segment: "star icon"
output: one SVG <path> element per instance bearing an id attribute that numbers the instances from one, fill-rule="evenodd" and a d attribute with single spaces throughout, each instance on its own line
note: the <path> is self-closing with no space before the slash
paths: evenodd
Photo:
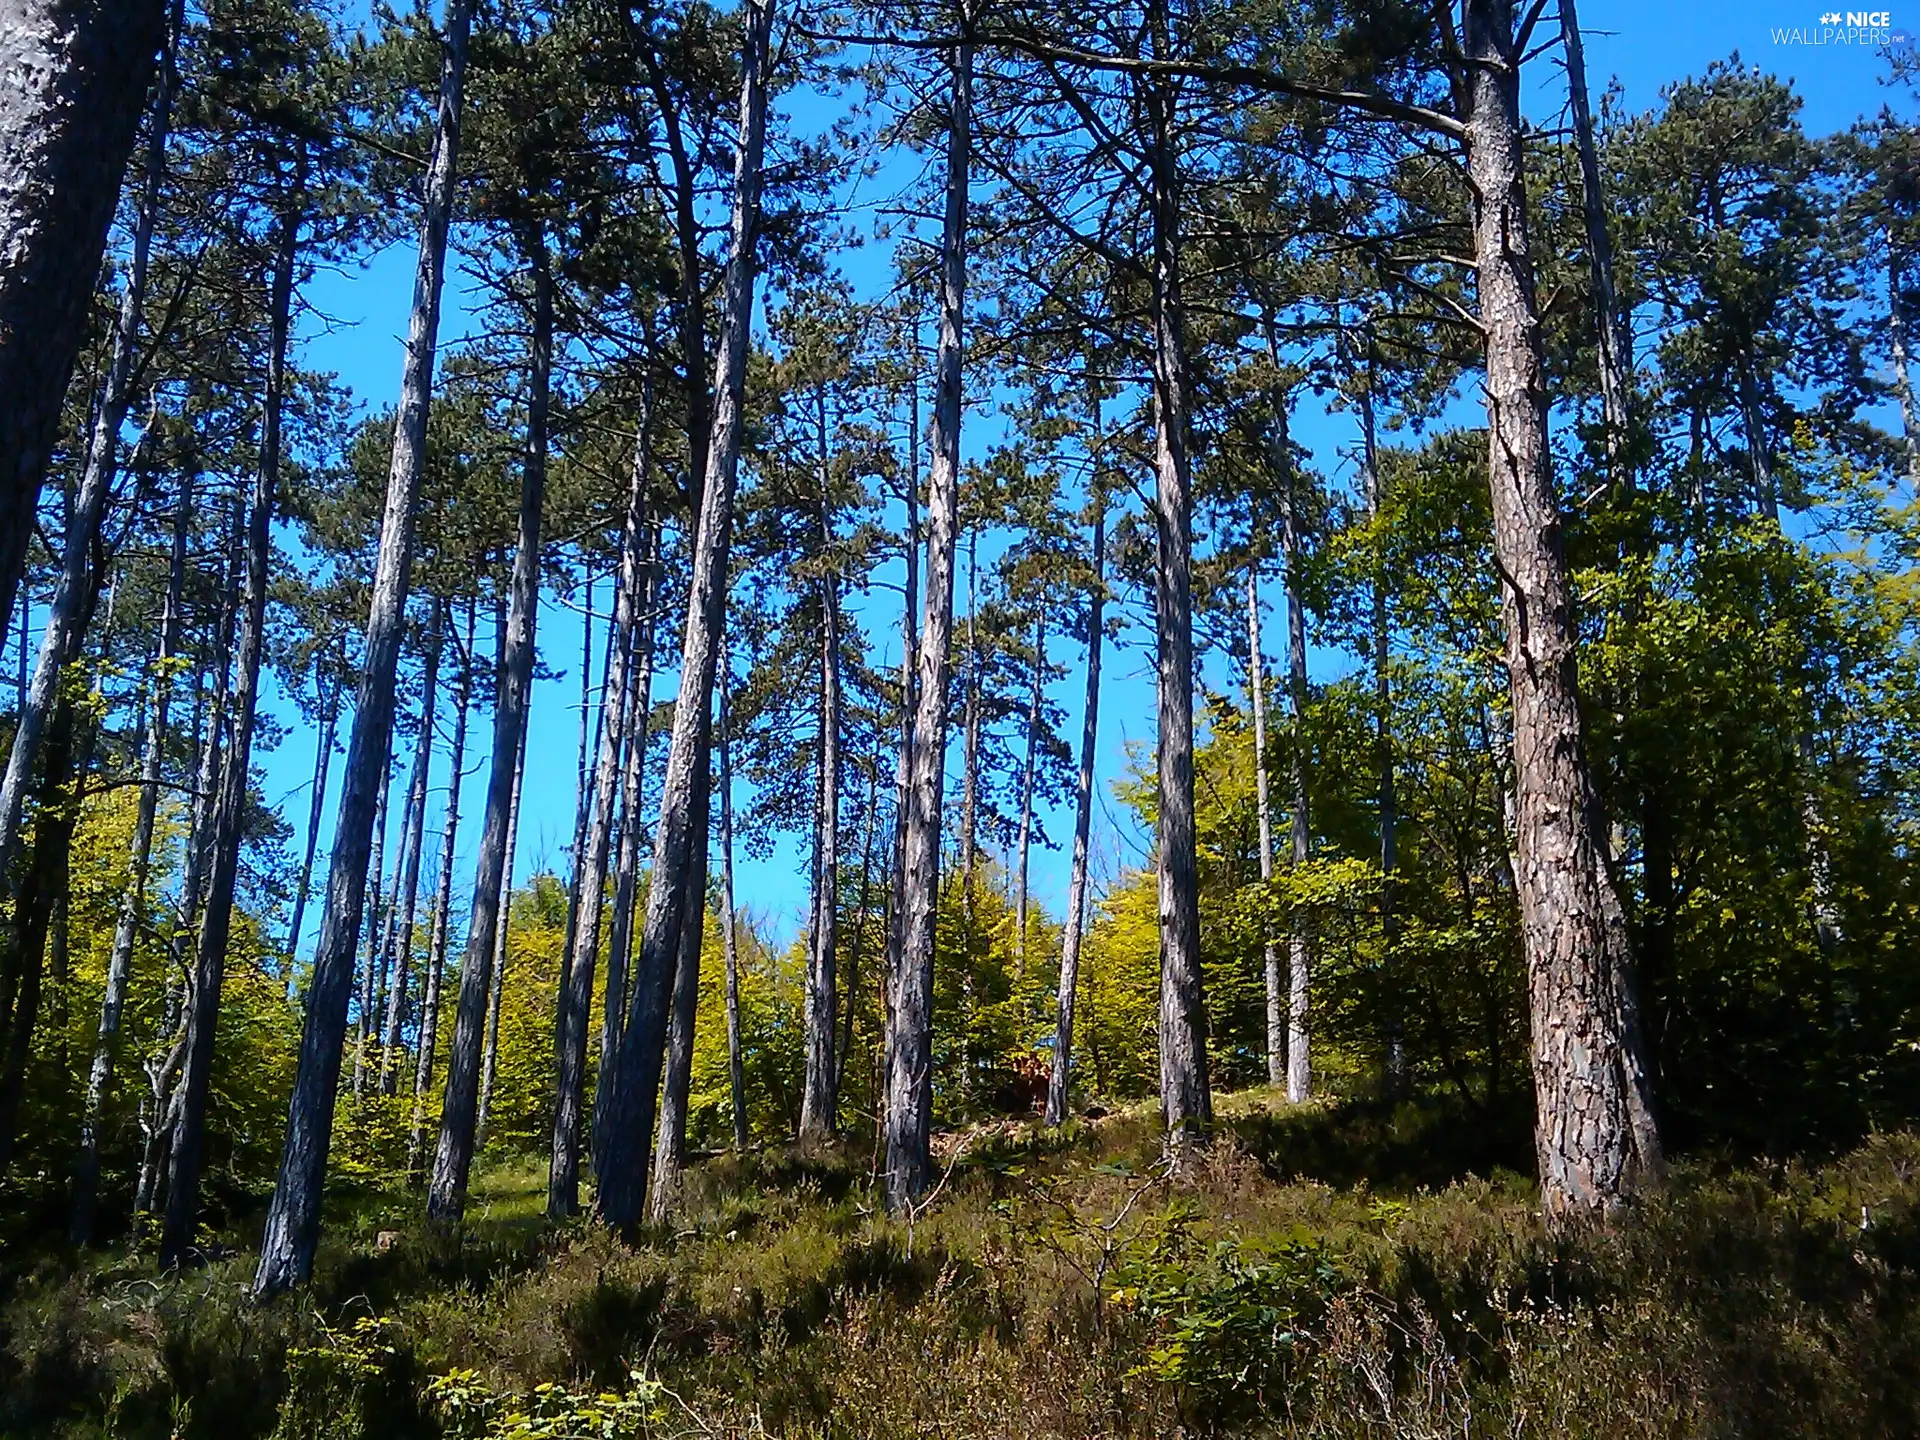
<path id="1" fill-rule="evenodd" d="M 1829 12 L 1823 13 L 1820 18 L 1823 25 L 1838 25 L 1843 17 L 1837 12 Z"/>

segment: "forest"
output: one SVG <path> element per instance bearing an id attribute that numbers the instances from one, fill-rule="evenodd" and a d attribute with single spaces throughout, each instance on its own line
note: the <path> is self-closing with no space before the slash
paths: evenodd
<path id="1" fill-rule="evenodd" d="M 712 1436 L 1910 1436 L 1920 1428 L 1920 50 L 1885 14 L 1820 17 L 1856 121 L 1816 125 L 1779 35 L 1632 93 L 1589 62 L 1575 0 L 418 0 L 0 0 L 0 1437 L 555 1440 Z"/>

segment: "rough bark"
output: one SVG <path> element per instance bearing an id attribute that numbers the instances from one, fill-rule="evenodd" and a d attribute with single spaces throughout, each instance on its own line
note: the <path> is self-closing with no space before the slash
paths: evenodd
<path id="1" fill-rule="evenodd" d="M 431 1222 L 457 1226 L 463 1214 L 474 1149 L 482 1140 L 496 1061 L 500 986 L 506 960 L 506 918 L 534 661 L 540 573 L 541 522 L 546 483 L 551 370 L 552 290 L 544 243 L 528 244 L 534 272 L 534 309 L 529 374 L 528 425 L 506 627 L 497 686 L 493 746 L 469 927 L 428 1207 Z M 483 1021 L 486 1026 L 484 1067 L 481 1054 Z"/>
<path id="2" fill-rule="evenodd" d="M 414 297 L 360 683 L 324 911 L 283 1152 L 253 1288 L 261 1296 L 283 1291 L 309 1278 L 318 1237 L 321 1199 L 353 977 L 353 961 L 365 890 L 375 795 L 389 749 L 397 660 L 403 629 L 435 355 L 448 226 L 453 201 L 466 54 L 474 0 L 449 0 L 434 143 L 428 168 Z"/>
<path id="3" fill-rule="evenodd" d="M 556 1030 L 556 1100 L 552 1135 L 547 1210 L 552 1219 L 576 1215 L 579 1205 L 580 1148 L 585 1096 L 588 1028 L 591 1020 L 594 971 L 597 967 L 612 826 L 618 797 L 629 652 L 626 643 L 639 599 L 650 471 L 651 416 L 644 408 L 638 420 L 609 639 L 594 768 L 590 779 L 591 813 L 576 871 L 580 898 L 568 956 Z"/>
<path id="4" fill-rule="evenodd" d="M 1170 1148 L 1177 1153 L 1202 1139 L 1212 1117 L 1206 1041 L 1207 1021 L 1201 977 L 1197 855 L 1194 804 L 1192 611 L 1191 607 L 1191 476 L 1188 445 L 1189 380 L 1180 274 L 1179 205 L 1173 130 L 1173 97 L 1166 82 L 1154 81 L 1143 87 L 1149 116 L 1154 245 L 1151 305 L 1153 335 L 1152 404 L 1155 435 L 1155 613 L 1158 662 L 1157 839 L 1161 973 L 1159 1027 L 1161 1105 Z M 1155 4 L 1154 43 L 1158 56 L 1166 47 L 1164 9 Z"/>
<path id="5" fill-rule="evenodd" d="M 61 409 L 84 334 L 109 228 L 162 38 L 167 10 L 162 0 L 6 0 L 0 7 L 0 72 L 9 78 L 0 95 L 0 338 L 0 533 L 0 635 L 8 632 L 44 473 L 59 430 Z"/>
<path id="6" fill-rule="evenodd" d="M 207 892 L 196 949 L 193 1003 L 189 1011 L 180 1118 L 174 1129 L 167 1207 L 160 1254 L 162 1266 L 179 1266 L 192 1251 L 206 1136 L 207 1108 L 246 806 L 272 558 L 271 530 L 281 462 L 281 432 L 297 246 L 303 219 L 304 161 L 279 221 L 272 285 L 269 341 L 259 458 L 249 506 L 245 592 L 235 660 L 236 674 L 231 728 L 215 811 Z"/>
<path id="7" fill-rule="evenodd" d="M 1045 1116 L 1048 1125 L 1058 1126 L 1066 1120 L 1070 1096 L 1071 1062 L 1078 971 L 1088 907 L 1089 846 L 1098 726 L 1100 670 L 1104 636 L 1106 588 L 1104 578 L 1106 499 L 1097 472 L 1090 485 L 1095 510 L 1091 546 L 1092 579 L 1088 600 L 1088 651 L 1082 737 L 1076 786 L 1076 815 L 1059 983 L 1056 1000 L 1056 1026 Z"/>
<path id="8" fill-rule="evenodd" d="M 648 1197 L 649 1216 L 657 1225 L 668 1221 L 679 1207 L 684 1185 L 693 1050 L 698 1004 L 699 969 L 704 931 L 704 906 L 684 924 L 675 968 L 654 1156 L 652 1188 Z M 711 790 L 710 783 L 696 797 L 698 833 L 706 834 Z M 705 896 L 706 856 L 703 849 L 695 858 L 699 881 L 697 893 Z"/>
<path id="9" fill-rule="evenodd" d="M 82 470 L 65 525 L 63 563 L 57 577 L 32 681 L 16 721 L 7 767 L 0 781 L 0 879 L 9 874 L 18 851 L 23 808 L 41 739 L 56 706 L 62 673 L 80 651 L 89 567 L 118 472 L 121 434 L 130 406 L 146 298 L 151 240 L 158 214 L 172 95 L 172 66 L 160 65 L 149 127 L 145 172 L 135 219 L 128 267 Z M 23 561 L 39 480 L 37 468 L 24 498 L 11 490 L 28 482 L 8 464 L 29 459 L 9 449 L 24 437 L 7 433 L 30 418 L 18 412 L 33 406 L 34 398 L 7 383 L 29 379 L 13 369 L 24 361 L 20 349 L 39 351 L 49 340 L 45 334 L 24 335 L 14 329 L 28 314 L 10 315 L 7 308 L 28 298 L 12 295 L 15 267 L 35 241 L 35 218 L 17 208 L 33 198 L 12 192 L 22 177 L 8 162 L 19 161 L 9 123 L 15 105 L 32 106 L 34 89 L 52 78 L 32 68 L 6 69 L 23 80 L 0 96 L 0 228 L 10 220 L 23 229 L 7 229 L 6 263 L 0 263 L 0 385 L 9 398 L 0 425 L 0 528 L 0 565 L 17 549 Z M 60 45 L 61 37 L 9 30 L 8 17 L 27 27 L 56 21 L 54 14 L 34 15 L 39 7 L 23 5 L 13 18 L 0 11 L 0 65 L 10 59 L 28 68 L 52 58 L 37 47 Z M 99 23 L 94 6 L 47 6 L 69 24 Z M 10 603 L 17 575 L 0 571 L 0 602 Z M 123 144 L 110 179 L 109 206 L 128 152 Z M 112 113 L 125 104 L 118 95 L 87 99 Z M 58 210 L 78 199 L 57 195 L 39 197 L 41 205 Z M 140 71 L 141 92 L 152 55 L 152 40 Z M 53 183 L 81 181 L 78 173 L 49 177 Z M 41 116 L 42 123 L 61 124 L 57 113 Z M 58 284 L 54 274 L 42 272 L 42 285 Z M 42 310 L 35 318 L 41 325 L 54 318 Z"/>
<path id="10" fill-rule="evenodd" d="M 706 799 L 710 791 L 711 703 L 724 623 L 730 544 L 741 438 L 746 363 L 752 316 L 774 0 L 749 0 L 746 12 L 739 128 L 728 261 L 722 284 L 722 325 L 705 483 L 698 506 L 680 673 L 680 701 L 676 703 L 637 973 L 608 1103 L 608 1143 L 595 1155 L 600 1218 L 621 1229 L 637 1223 L 645 1205 L 654 1101 L 664 1060 L 668 1003 L 674 970 L 685 952 L 684 928 L 702 926 L 706 839 Z"/>
<path id="11" fill-rule="evenodd" d="M 967 270 L 967 211 L 972 133 L 973 54 L 970 45 L 955 50 L 948 127 L 934 410 L 930 433 L 925 604 L 918 650 L 918 675 L 912 723 L 900 925 L 901 945 L 889 1017 L 884 1127 L 886 1136 L 884 1191 L 887 1205 L 896 1212 L 910 1207 L 930 1185 L 932 1011 L 948 693 L 950 678 L 962 406 L 963 329 Z"/>
<path id="12" fill-rule="evenodd" d="M 128 880 L 120 899 L 84 1104 L 70 1218 L 70 1237 L 77 1246 L 91 1242 L 96 1209 L 100 1164 L 100 1124 L 113 1076 L 136 939 L 145 912 L 153 835 L 168 732 L 167 724 L 177 662 L 187 534 L 193 512 L 193 476 L 183 475 L 175 515 L 158 644 L 152 668 L 134 832 L 131 843 Z"/>
<path id="13" fill-rule="evenodd" d="M 912 391 L 907 470 L 903 491 L 905 522 L 903 542 L 905 573 L 901 619 L 901 705 L 896 773 L 891 885 L 882 994 L 884 1025 L 875 1095 L 876 1110 L 884 1110 L 883 1088 L 891 1029 L 891 1002 L 900 972 L 903 939 L 906 839 L 909 816 L 913 729 L 917 704 L 916 626 L 919 603 L 918 587 L 920 544 L 918 508 L 919 396 L 916 382 Z M 876 1123 L 876 1138 L 885 1125 Z"/>
<path id="14" fill-rule="evenodd" d="M 1660 1161 L 1644 1074 L 1632 1059 L 1629 1007 L 1620 981 L 1629 971 L 1624 917 L 1606 865 L 1604 821 L 1587 761 L 1576 689 L 1575 632 L 1547 439 L 1547 400 L 1525 204 L 1513 15 L 1510 0 L 1467 0 L 1463 40 L 1467 60 L 1468 146 L 1481 324 L 1485 334 L 1491 494 L 1513 715 L 1516 875 L 1529 977 L 1537 1148 L 1543 1207 L 1553 1221 L 1607 1213 Z"/>

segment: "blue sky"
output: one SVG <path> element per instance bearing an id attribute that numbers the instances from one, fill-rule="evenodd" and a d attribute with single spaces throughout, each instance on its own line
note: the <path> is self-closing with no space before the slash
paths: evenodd
<path id="1" fill-rule="evenodd" d="M 1871 48 L 1862 45 L 1781 43 L 1775 33 L 1799 28 L 1818 32 L 1826 8 L 1815 0 L 1699 0 L 1687 6 L 1639 0 L 1602 6 L 1588 0 L 1583 7 L 1590 84 L 1596 94 L 1617 79 L 1630 110 L 1652 107 L 1660 89 L 1738 51 L 1742 61 L 1791 78 L 1805 103 L 1804 123 L 1815 134 L 1840 129 L 1898 98 L 1878 83 L 1886 65 Z M 397 393 L 414 258 L 409 242 L 383 251 L 361 268 L 316 276 L 305 297 L 331 324 L 307 323 L 300 362 L 334 372 L 366 409 L 389 405 Z M 563 868 L 572 830 L 579 694 L 580 618 L 549 599 L 538 628 L 543 660 L 558 677 L 536 685 L 515 873 L 521 881 L 540 868 Z M 1144 858 L 1144 843 L 1107 788 L 1125 769 L 1129 744 L 1152 744 L 1154 702 L 1149 635 L 1135 629 L 1107 659 L 1103 683 L 1098 772 L 1102 796 L 1095 823 L 1096 866 L 1105 874 Z M 797 934 L 806 908 L 806 855 L 790 837 L 765 860 L 738 859 L 740 903 L 782 940 Z M 265 793 L 297 825 L 304 825 L 316 736 L 298 725 L 272 753 L 260 757 Z M 492 726 L 481 722 L 472 731 L 462 793 L 463 837 L 458 854 L 457 906 L 470 892 Z M 1352 418 L 1321 413 L 1298 416 L 1294 434 L 1337 485 L 1351 480 Z M 1563 79 L 1551 56 L 1530 66 L 1526 103 L 1531 118 L 1549 124 L 1564 105 Z M 1062 734 L 1078 737 L 1084 684 L 1080 654 L 1056 647 L 1051 656 L 1068 670 L 1050 694 L 1066 715 Z M 1032 876 L 1039 901 L 1058 915 L 1067 889 L 1067 849 L 1035 850 Z M 841 262 L 857 293 L 874 294 L 892 278 L 885 248 L 869 245 Z M 876 588 L 869 628 L 878 658 L 898 664 L 897 599 Z M 447 299 L 442 348 L 458 341 L 470 325 L 466 282 L 456 269 Z M 429 837 L 437 835 L 447 791 L 445 743 L 438 747 L 428 811 Z M 976 456 L 1002 432 L 988 405 L 970 415 L 967 451 Z M 1043 827 L 1059 842 L 1071 834 L 1070 806 L 1042 814 Z M 329 797 L 316 879 L 323 885 L 334 799 Z M 1920 13 L 1894 9 L 1889 20 L 1895 30 L 1920 28 Z M 1205 673 L 1219 687 L 1237 682 L 1217 658 Z M 285 697 L 274 693 L 267 703 L 282 719 L 296 719 Z M 1340 657 L 1317 652 L 1316 669 L 1338 668 Z M 305 952 L 319 921 L 317 901 L 306 926 Z M 396 793 L 389 834 L 397 834 L 400 804 Z M 656 695 L 670 694 L 671 675 L 656 682 Z M 601 585 L 598 603 L 604 614 L 610 586 Z M 823 117 L 802 111 L 809 127 Z M 338 764 L 330 788 L 337 796 Z"/>

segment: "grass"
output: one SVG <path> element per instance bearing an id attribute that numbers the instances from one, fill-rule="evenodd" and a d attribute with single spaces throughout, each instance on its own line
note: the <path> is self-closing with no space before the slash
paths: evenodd
<path id="1" fill-rule="evenodd" d="M 551 1230 L 540 1218 L 545 1168 L 522 1160 L 483 1173 L 465 1243 L 435 1247 L 412 1222 L 413 1197 L 368 1202 L 331 1231 L 312 1290 L 268 1307 L 246 1301 L 247 1256 L 158 1282 L 142 1256 L 49 1257 L 14 1271 L 0 1310 L 0 1435 L 306 1437 L 714 1435 L 1020 1437 L 1908 1436 L 1920 1432 L 1920 1136 L 1889 1134 L 1822 1166 L 1682 1163 L 1667 1187 L 1610 1230 L 1553 1238 L 1539 1227 L 1525 1165 L 1524 1117 L 1495 1125 L 1437 1102 L 1276 1107 L 1257 1094 L 1223 1098 L 1218 1142 L 1176 1179 L 1160 1170 L 1152 1113 L 1127 1111 L 1053 1136 L 1002 1124 L 951 1141 L 952 1174 L 934 1205 L 910 1225 L 874 1211 L 863 1150 L 720 1157 L 699 1170 L 679 1224 L 628 1246 L 587 1225 Z"/>

